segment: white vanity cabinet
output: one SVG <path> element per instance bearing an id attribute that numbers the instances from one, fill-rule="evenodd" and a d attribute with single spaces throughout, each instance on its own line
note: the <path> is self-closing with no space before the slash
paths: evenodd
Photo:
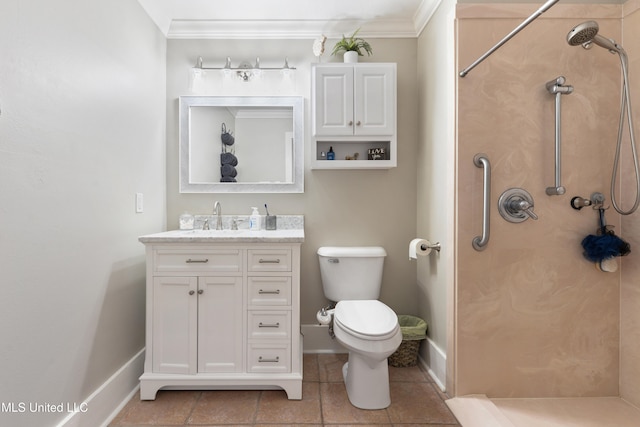
<path id="1" fill-rule="evenodd" d="M 388 168 L 396 166 L 396 116 L 397 102 L 396 63 L 358 63 L 354 64 L 331 63 L 327 64 L 312 64 L 312 100 L 313 144 L 316 150 L 312 167 L 317 169 Z M 327 153 L 331 148 L 335 153 L 335 160 L 327 160 Z M 357 160 L 345 160 L 345 156 L 354 157 L 358 153 Z"/>
<path id="2" fill-rule="evenodd" d="M 167 237 L 168 232 L 140 237 L 146 246 L 147 272 L 146 352 L 144 373 L 140 378 L 142 400 L 154 400 L 158 389 L 257 389 L 283 388 L 290 399 L 302 399 L 302 341 L 300 333 L 299 286 L 300 238 L 291 238 L 267 240 L 253 237 L 220 243 L 214 238 L 195 238 Z"/>

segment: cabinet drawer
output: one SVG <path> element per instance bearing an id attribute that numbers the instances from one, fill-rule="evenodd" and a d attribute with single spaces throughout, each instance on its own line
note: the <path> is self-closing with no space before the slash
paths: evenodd
<path id="1" fill-rule="evenodd" d="M 247 372 L 272 373 L 283 373 L 290 372 L 291 366 L 290 346 L 287 344 L 278 345 L 258 344 L 251 344 L 248 353 L 248 363 Z"/>
<path id="2" fill-rule="evenodd" d="M 273 340 L 277 339 L 290 340 L 291 320 L 291 311 L 249 311 L 248 331 L 249 339 L 268 339 Z"/>
<path id="3" fill-rule="evenodd" d="M 248 272 L 291 272 L 291 249 L 250 249 L 248 252 Z"/>
<path id="4" fill-rule="evenodd" d="M 240 250 L 236 249 L 206 249 L 198 250 L 158 249 L 154 251 L 154 260 L 155 272 L 242 272 L 242 255 Z"/>
<path id="5" fill-rule="evenodd" d="M 250 306 L 291 306 L 291 277 L 248 277 L 248 302 Z"/>

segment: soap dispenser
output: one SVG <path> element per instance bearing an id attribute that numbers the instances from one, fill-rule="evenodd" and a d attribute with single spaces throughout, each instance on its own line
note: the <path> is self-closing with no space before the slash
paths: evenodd
<path id="1" fill-rule="evenodd" d="M 252 207 L 252 213 L 249 220 L 249 229 L 252 231 L 259 231 L 261 227 L 260 226 L 260 215 L 257 207 Z"/>

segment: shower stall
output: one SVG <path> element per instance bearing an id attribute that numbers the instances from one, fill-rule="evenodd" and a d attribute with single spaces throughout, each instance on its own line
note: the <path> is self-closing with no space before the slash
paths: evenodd
<path id="1" fill-rule="evenodd" d="M 572 209 L 571 198 L 600 192 L 606 195 L 605 206 L 612 206 L 610 193 L 612 169 L 615 161 L 623 78 L 619 60 L 606 49 L 583 50 L 567 44 L 567 31 L 590 19 L 599 22 L 601 32 L 621 42 L 628 54 L 630 70 L 627 87 L 640 96 L 640 6 L 558 4 L 499 49 L 462 79 L 456 73 L 530 15 L 533 5 L 459 4 L 455 6 L 456 79 L 452 83 L 455 94 L 455 125 L 454 238 L 456 246 L 451 283 L 437 282 L 442 273 L 430 265 L 418 271 L 419 281 L 448 286 L 446 319 L 429 319 L 448 323 L 446 388 L 452 398 L 482 394 L 495 403 L 532 402 L 531 398 L 606 399 L 605 409 L 612 399 L 640 421 L 640 417 L 640 335 L 640 213 L 619 216 L 612 207 L 606 213 L 610 225 L 631 244 L 632 254 L 620 260 L 616 273 L 599 272 L 582 254 L 581 240 L 597 228 L 598 212 L 590 208 Z M 562 179 L 566 194 L 550 196 L 544 192 L 554 175 L 554 104 L 544 84 L 556 75 L 566 76 L 575 90 L 562 101 Z M 533 197 L 538 220 L 511 224 L 498 215 L 497 196 L 512 187 L 526 188 Z M 484 152 L 491 163 L 491 238 L 485 250 L 478 252 L 471 244 L 482 228 L 483 171 L 474 165 L 474 155 Z M 636 177 L 631 146 L 626 135 L 621 148 L 619 170 L 615 183 L 616 200 L 623 206 L 633 206 L 636 195 Z M 423 129 L 424 145 L 431 145 L 429 129 Z M 423 284 L 426 301 L 432 299 L 428 285 Z M 428 230 L 433 225 L 426 223 L 417 225 Z M 598 400 L 590 402 L 591 409 L 597 408 Z M 426 199 L 423 207 L 436 204 Z M 426 155 L 417 161 L 431 162 Z"/>

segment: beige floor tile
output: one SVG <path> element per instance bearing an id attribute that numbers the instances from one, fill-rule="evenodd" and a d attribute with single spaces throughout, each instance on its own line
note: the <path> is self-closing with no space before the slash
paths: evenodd
<path id="1" fill-rule="evenodd" d="M 430 378 L 419 366 L 409 367 L 397 367 L 389 366 L 389 376 L 390 382 L 398 381 L 405 382 L 430 382 Z"/>
<path id="2" fill-rule="evenodd" d="M 186 421 L 194 406 L 201 392 L 197 391 L 164 391 L 162 390 L 158 392 L 155 400 L 148 400 L 142 401 L 138 394 L 128 403 L 121 413 L 111 425 L 121 425 L 125 426 L 146 425 L 158 426 L 167 425 L 183 425 Z"/>
<path id="3" fill-rule="evenodd" d="M 297 423 L 301 424 L 316 423 L 322 423 L 320 400 L 319 382 L 305 382 L 303 385 L 303 400 L 288 400 L 287 396 L 285 392 L 276 390 L 270 391 L 263 391 L 261 397 L 259 404 L 256 418 L 256 422 L 268 424 L 292 424 Z"/>
<path id="4" fill-rule="evenodd" d="M 342 376 L 342 367 L 348 359 L 348 354 L 322 354 L 318 355 L 304 355 L 303 400 L 288 400 L 285 392 L 280 390 L 229 391 L 159 391 L 156 401 L 140 401 L 139 393 L 131 399 L 109 426 L 114 427 L 165 427 L 186 426 L 211 427 L 215 426 L 234 427 L 275 427 L 279 426 L 300 427 L 340 427 L 391 426 L 393 422 L 399 427 L 460 427 L 443 402 L 443 394 L 438 392 L 428 376 L 419 367 L 401 368 L 390 367 L 391 406 L 383 410 L 363 410 L 353 407 L 348 400 Z"/>
<path id="5" fill-rule="evenodd" d="M 314 354 L 305 354 L 303 357 L 303 381 L 309 381 L 318 382 L 319 378 L 318 355 Z"/>
<path id="6" fill-rule="evenodd" d="M 391 422 L 396 423 L 426 423 L 455 424 L 456 420 L 451 413 L 444 402 L 439 396 L 431 383 L 401 382 L 392 382 L 390 385 L 392 403 L 387 409 Z"/>
<path id="7" fill-rule="evenodd" d="M 343 382 L 342 369 L 343 365 L 348 361 L 348 354 L 344 353 L 339 354 L 329 354 L 323 355 L 318 359 L 319 371 L 319 377 L 321 382 Z"/>
<path id="8" fill-rule="evenodd" d="M 209 424 L 213 425 L 222 424 L 248 424 L 254 422 L 261 391 L 234 391 L 203 391 L 201 397 L 196 404 L 191 415 L 188 420 L 187 424 Z"/>
<path id="9" fill-rule="evenodd" d="M 386 410 L 363 410 L 352 406 L 348 399 L 344 383 L 339 382 L 320 383 L 321 389 L 322 412 L 324 423 L 334 424 L 338 423 L 345 424 L 389 424 L 390 420 Z"/>

